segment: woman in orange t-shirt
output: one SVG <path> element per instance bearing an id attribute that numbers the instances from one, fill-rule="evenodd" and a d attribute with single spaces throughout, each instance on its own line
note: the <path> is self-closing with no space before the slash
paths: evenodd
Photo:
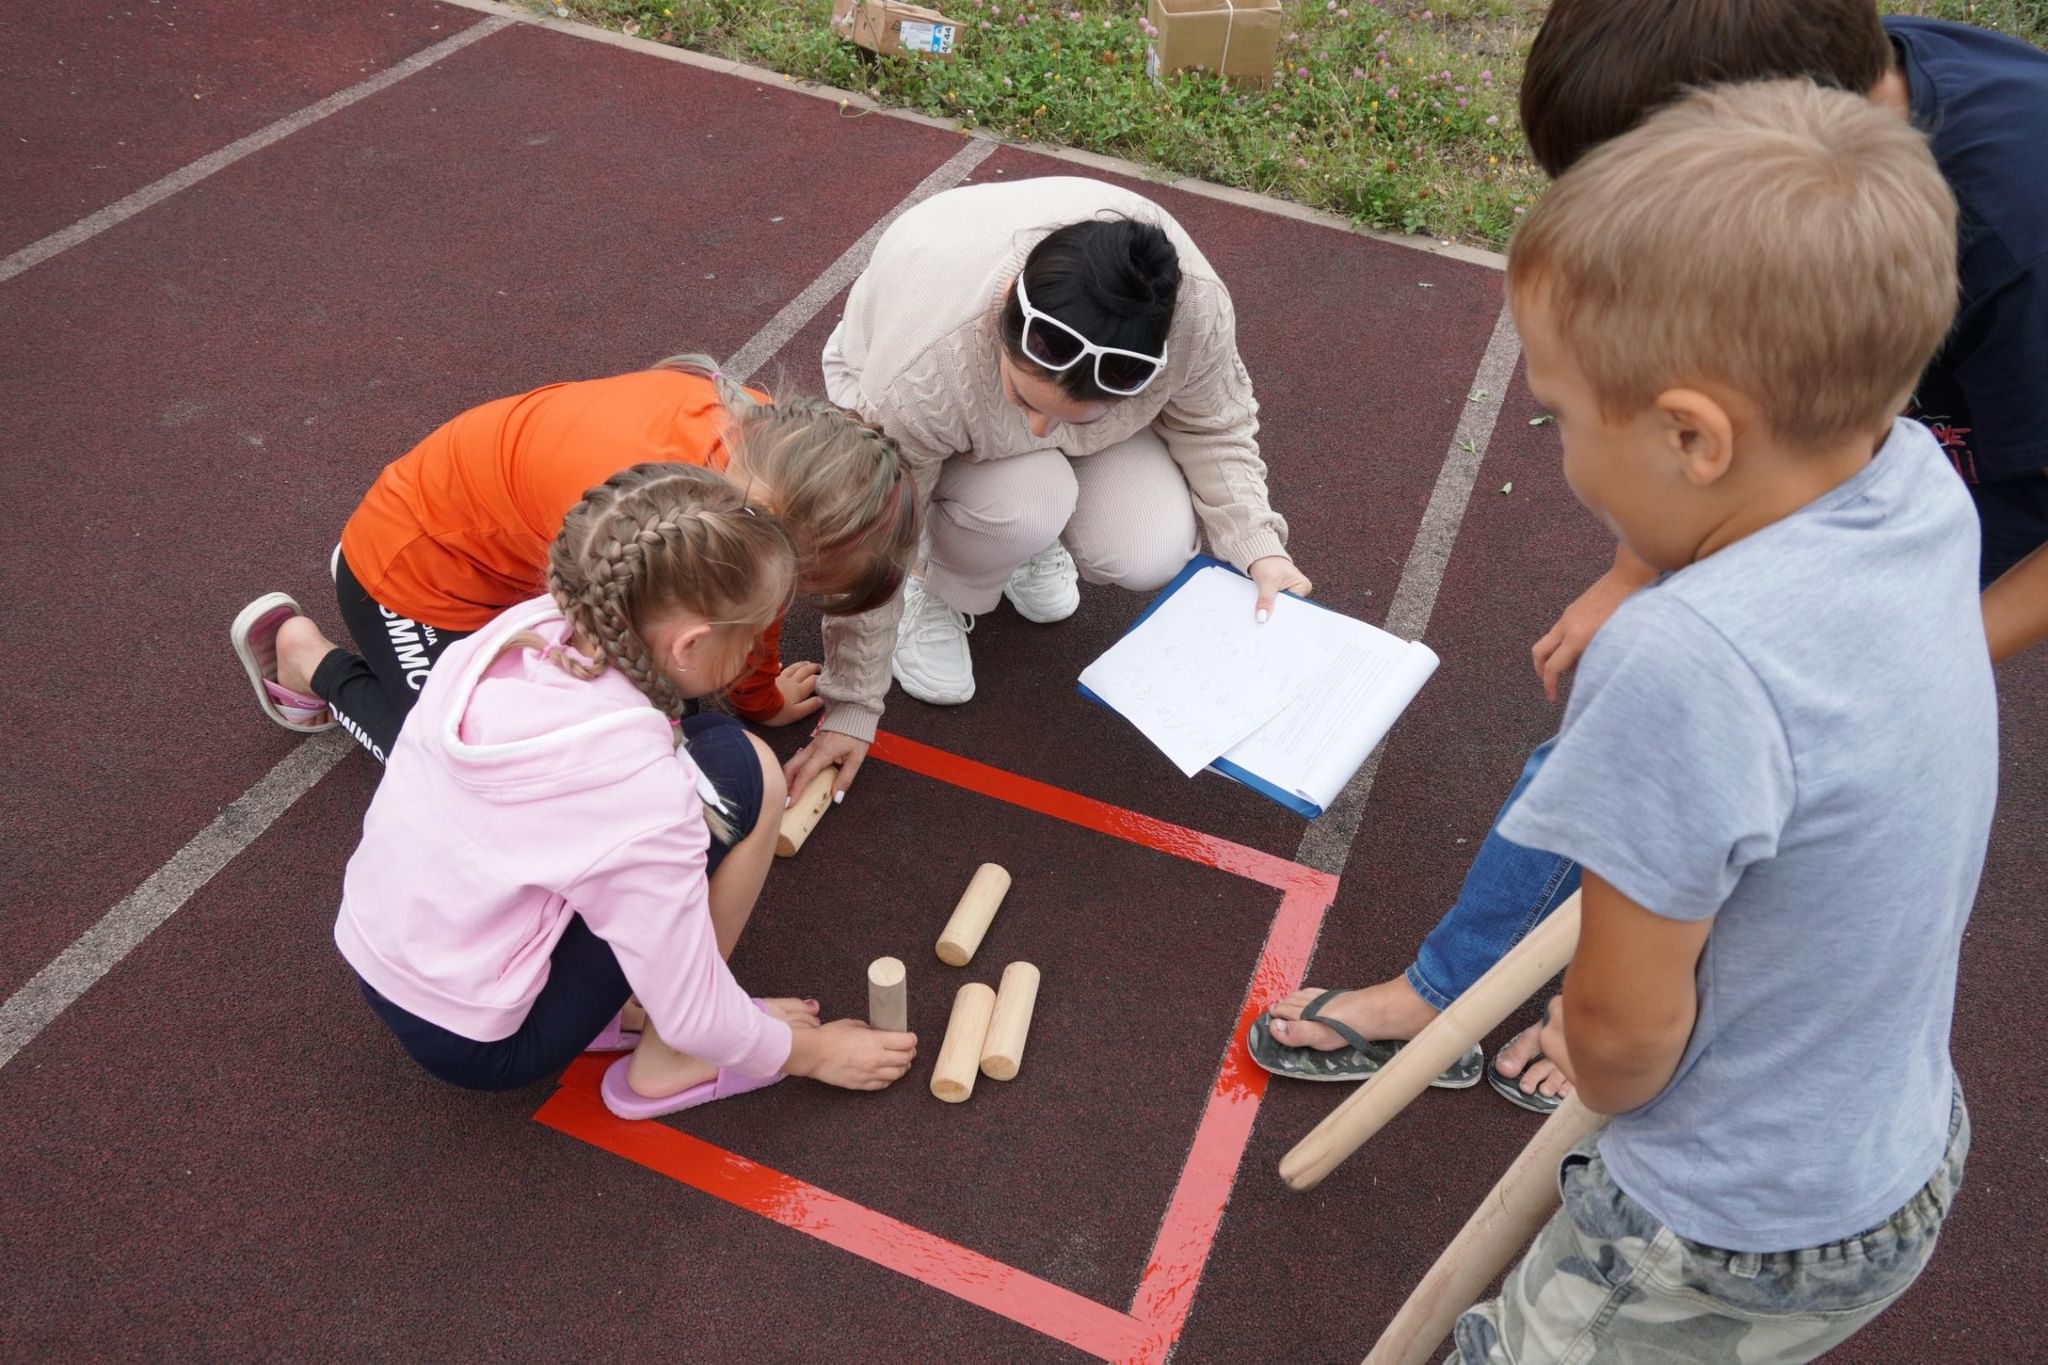
<path id="1" fill-rule="evenodd" d="M 545 387 L 481 405 L 455 417 L 382 471 L 346 526 L 331 566 L 341 613 L 360 655 L 335 645 L 282 593 L 271 593 L 244 608 L 231 633 L 266 713 L 285 727 L 309 732 L 340 724 L 381 761 L 388 753 L 431 667 L 445 649 L 506 609 L 543 593 L 547 552 L 567 513 L 590 489 L 622 469 L 646 462 L 683 462 L 717 470 L 746 492 L 751 505 L 781 521 L 799 552 L 799 591 L 829 614 L 864 612 L 894 596 L 918 538 L 915 498 L 895 443 L 826 401 L 800 398 L 777 404 L 722 375 L 708 358 L 684 355 L 632 374 Z M 740 715 L 765 724 L 783 725 L 819 709 L 817 663 L 779 664 L 780 621 L 759 640 L 745 672 L 727 691 Z"/>

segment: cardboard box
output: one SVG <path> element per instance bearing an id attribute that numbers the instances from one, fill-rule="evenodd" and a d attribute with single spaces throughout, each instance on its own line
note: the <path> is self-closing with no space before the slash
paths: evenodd
<path id="1" fill-rule="evenodd" d="M 1149 0 L 1149 20 L 1159 31 L 1148 57 L 1148 70 L 1154 77 L 1196 67 L 1245 84 L 1266 85 L 1273 78 L 1283 18 L 1281 0 Z"/>
<path id="2" fill-rule="evenodd" d="M 950 57 L 955 54 L 962 25 L 934 10 L 896 0 L 835 0 L 832 22 L 833 30 L 862 48 L 887 56 L 901 52 Z"/>

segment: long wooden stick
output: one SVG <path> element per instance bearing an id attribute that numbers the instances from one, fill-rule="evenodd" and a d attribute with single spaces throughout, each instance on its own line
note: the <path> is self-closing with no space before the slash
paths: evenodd
<path id="1" fill-rule="evenodd" d="M 1427 1088 L 1433 1079 L 1549 981 L 1570 959 L 1577 944 L 1580 922 L 1580 896 L 1576 891 L 1539 925 L 1286 1154 L 1279 1166 L 1281 1177 L 1297 1192 L 1312 1188 Z"/>
<path id="2" fill-rule="evenodd" d="M 1607 1120 L 1586 1109 L 1576 1095 L 1567 1098 L 1539 1129 L 1418 1284 L 1365 1359 L 1365 1365 L 1424 1365 L 1433 1359 L 1458 1318 L 1532 1238 L 1560 1203 L 1556 1172 L 1564 1155 Z"/>

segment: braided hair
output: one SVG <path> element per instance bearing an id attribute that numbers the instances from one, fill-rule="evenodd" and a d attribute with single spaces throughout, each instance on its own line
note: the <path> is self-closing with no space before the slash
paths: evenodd
<path id="1" fill-rule="evenodd" d="M 547 586 L 571 626 L 584 661 L 564 656 L 562 664 L 580 677 L 593 678 L 609 666 L 619 669 L 664 715 L 680 720 L 686 700 L 647 646 L 646 629 L 663 614 L 681 609 L 750 643 L 786 609 L 794 587 L 794 555 L 786 534 L 772 518 L 753 514 L 738 491 L 718 473 L 679 463 L 647 463 L 618 472 L 593 489 L 569 513 L 551 549 L 547 569 Z"/>

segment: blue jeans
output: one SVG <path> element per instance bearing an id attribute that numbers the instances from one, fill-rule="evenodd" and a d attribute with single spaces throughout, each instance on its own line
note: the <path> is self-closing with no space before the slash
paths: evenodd
<path id="1" fill-rule="evenodd" d="M 365 1000 L 412 1058 L 437 1079 L 465 1088 L 488 1091 L 518 1088 L 555 1074 L 576 1058 L 626 1003 L 633 991 L 610 945 L 589 928 L 580 915 L 573 915 L 551 953 L 549 975 L 518 1030 L 507 1038 L 486 1042 L 469 1039 L 416 1016 L 385 998 L 358 977 Z M 688 752 L 723 797 L 737 839 L 744 839 L 763 819 L 763 772 L 743 725 L 727 715 L 705 714 L 686 718 L 681 729 Z M 707 851 L 706 877 L 713 875 L 730 849 L 713 836 Z"/>
<path id="2" fill-rule="evenodd" d="M 1580 868 L 1572 860 L 1509 842 L 1498 833 L 1499 822 L 1534 778 L 1556 742 L 1554 738 L 1534 750 L 1476 854 L 1458 899 L 1422 943 L 1415 962 L 1406 972 L 1406 980 L 1422 999 L 1441 1011 L 1467 989 L 1580 885 Z"/>

